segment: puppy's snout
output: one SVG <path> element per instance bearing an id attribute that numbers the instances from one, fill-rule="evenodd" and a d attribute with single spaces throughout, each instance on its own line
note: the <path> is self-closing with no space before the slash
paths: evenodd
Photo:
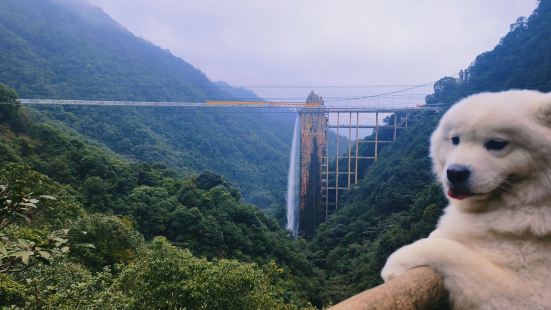
<path id="1" fill-rule="evenodd" d="M 446 171 L 448 180 L 453 184 L 457 184 L 465 182 L 469 177 L 471 173 L 470 169 L 468 167 L 459 165 L 451 165 Z"/>

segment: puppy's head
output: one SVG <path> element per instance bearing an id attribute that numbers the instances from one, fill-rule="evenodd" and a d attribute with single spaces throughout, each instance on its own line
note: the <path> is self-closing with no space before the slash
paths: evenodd
<path id="1" fill-rule="evenodd" d="M 532 91 L 509 91 L 497 93 L 485 93 L 472 96 L 462 100 L 447 111 L 431 138 L 431 156 L 433 160 L 433 168 L 451 202 L 466 211 L 478 211 L 492 199 L 498 199 L 502 196 L 514 194 L 524 200 L 538 201 L 550 191 L 551 181 L 551 95 Z"/>

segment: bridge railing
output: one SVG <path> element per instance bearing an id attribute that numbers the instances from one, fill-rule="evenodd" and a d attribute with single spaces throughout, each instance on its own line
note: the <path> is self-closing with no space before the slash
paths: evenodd
<path id="1" fill-rule="evenodd" d="M 285 111 L 292 113 L 296 113 L 297 109 L 305 111 L 309 110 L 327 113 L 347 112 L 373 113 L 377 112 L 382 113 L 390 113 L 410 111 L 432 111 L 439 110 L 439 107 L 435 106 L 418 105 L 414 106 L 369 106 L 362 105 L 354 106 L 333 106 L 329 105 L 323 106 L 318 104 L 308 103 L 286 102 L 213 102 L 210 103 L 206 102 L 158 102 L 136 101 L 119 101 L 97 100 L 77 100 L 47 99 L 33 98 L 35 99 L 22 98 L 18 100 L 21 104 L 38 106 L 43 105 L 84 106 L 124 106 L 147 107 L 177 107 L 200 108 L 222 108 L 245 109 L 257 109 Z"/>
<path id="2" fill-rule="evenodd" d="M 388 282 L 353 296 L 330 308 L 329 310 L 361 310 L 365 309 L 388 310 L 446 309 L 448 307 L 447 302 L 447 293 L 444 287 L 442 278 L 434 271 L 426 267 L 418 267 L 407 272 L 401 276 Z"/>

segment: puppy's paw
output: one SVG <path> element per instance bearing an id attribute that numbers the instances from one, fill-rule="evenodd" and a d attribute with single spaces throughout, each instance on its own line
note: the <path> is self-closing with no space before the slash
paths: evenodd
<path id="1" fill-rule="evenodd" d="M 391 256 L 387 261 L 384 267 L 381 272 L 381 276 L 385 282 L 387 282 L 399 276 L 404 273 L 408 270 L 411 269 L 410 264 L 407 263 L 407 260 L 400 260 L 395 257 Z"/>
<path id="2" fill-rule="evenodd" d="M 409 245 L 399 249 L 390 256 L 381 272 L 381 276 L 385 282 L 387 282 L 399 276 L 412 268 L 417 267 L 417 263 L 414 258 L 410 257 L 408 247 L 411 247 L 413 245 Z"/>
<path id="3" fill-rule="evenodd" d="M 381 272 L 381 276 L 385 282 L 389 281 L 411 269 L 422 266 L 430 266 L 431 263 L 436 257 L 439 250 L 438 245 L 438 241 L 433 239 L 421 239 L 414 243 L 403 247 L 399 249 L 390 256 Z"/>

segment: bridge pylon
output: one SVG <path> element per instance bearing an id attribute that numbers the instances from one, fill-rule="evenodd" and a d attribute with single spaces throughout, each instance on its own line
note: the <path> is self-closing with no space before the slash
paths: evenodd
<path id="1" fill-rule="evenodd" d="M 381 155 L 381 149 L 395 141 L 401 131 L 416 120 L 417 110 L 410 108 L 401 108 L 364 109 L 330 108 L 324 105 L 323 98 L 311 91 L 306 102 L 317 107 L 298 108 L 300 120 L 300 194 L 299 235 L 308 238 L 313 236 L 317 227 L 339 208 L 339 202 L 342 195 L 356 186 L 371 163 L 378 160 Z M 336 136 L 334 140 L 329 141 L 329 130 L 333 130 Z"/>
<path id="2" fill-rule="evenodd" d="M 311 92 L 306 100 L 306 104 L 319 104 L 319 108 L 299 109 L 300 123 L 300 182 L 299 207 L 300 211 L 299 220 L 299 235 L 306 237 L 312 237 L 318 225 L 326 220 L 326 210 L 321 189 L 325 181 L 323 177 L 324 161 L 327 157 L 328 116 L 323 103 L 323 98 Z"/>

